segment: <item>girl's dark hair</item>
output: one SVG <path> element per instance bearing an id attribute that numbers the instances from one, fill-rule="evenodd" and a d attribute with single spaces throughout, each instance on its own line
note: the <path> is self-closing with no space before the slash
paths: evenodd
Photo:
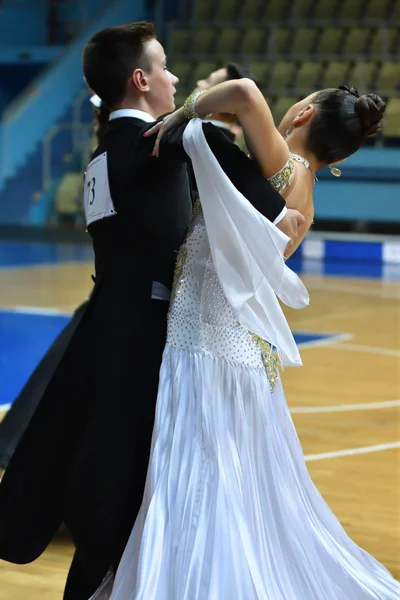
<path id="1" fill-rule="evenodd" d="M 245 78 L 250 79 L 260 88 L 261 84 L 260 80 L 248 69 L 236 63 L 231 62 L 226 66 L 227 74 L 227 81 Z"/>
<path id="2" fill-rule="evenodd" d="M 325 164 L 329 164 L 346 158 L 358 150 L 368 137 L 376 134 L 382 129 L 382 121 L 386 106 L 385 102 L 378 95 L 372 94 L 359 96 L 357 89 L 339 85 L 339 89 L 327 89 L 318 93 L 312 101 L 318 108 L 310 127 L 307 144 L 307 149 L 311 151 L 319 161 Z"/>
<path id="3" fill-rule="evenodd" d="M 110 108 L 122 100 L 126 93 L 128 79 L 136 68 L 151 70 L 151 63 L 144 51 L 144 43 L 156 37 L 155 29 L 152 23 L 141 21 L 108 28 L 97 33 L 88 41 L 83 53 L 83 70 L 88 85 L 100 98 Z"/>

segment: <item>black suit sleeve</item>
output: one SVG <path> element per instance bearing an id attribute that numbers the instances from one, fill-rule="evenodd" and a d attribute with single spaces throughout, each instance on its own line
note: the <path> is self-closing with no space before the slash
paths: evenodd
<path id="1" fill-rule="evenodd" d="M 277 218 L 284 208 L 286 204 L 284 199 L 270 184 L 261 173 L 256 163 L 249 158 L 240 150 L 238 146 L 231 141 L 216 127 L 209 123 L 203 123 L 203 130 L 209 145 L 218 162 L 233 184 L 249 201 L 257 210 L 272 222 Z"/>
<path id="2" fill-rule="evenodd" d="M 203 130 L 209 145 L 220 165 L 233 184 L 249 201 L 260 213 L 273 222 L 282 211 L 286 204 L 282 197 L 262 175 L 256 163 L 246 156 L 227 136 L 211 123 L 203 123 Z M 168 132 L 162 140 L 160 148 L 160 157 L 168 155 L 170 160 L 189 160 L 183 148 L 182 139 L 185 126 L 181 126 L 175 130 Z"/>

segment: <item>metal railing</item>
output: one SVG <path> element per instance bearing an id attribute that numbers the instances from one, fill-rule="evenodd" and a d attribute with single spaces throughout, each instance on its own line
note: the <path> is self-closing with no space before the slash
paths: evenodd
<path id="1" fill-rule="evenodd" d="M 80 162 L 80 167 L 83 172 L 87 165 L 90 154 L 90 139 L 93 134 L 93 126 L 80 124 L 68 123 L 55 126 L 45 136 L 42 143 L 43 152 L 42 165 L 42 192 L 49 190 L 53 180 L 52 173 L 52 144 L 56 135 L 64 131 L 70 131 L 72 136 L 72 140 L 75 140 L 75 149 L 74 153 L 79 156 Z"/>
<path id="2" fill-rule="evenodd" d="M 78 95 L 73 105 L 72 112 L 72 124 L 73 128 L 72 139 L 72 143 L 73 151 L 77 151 L 79 148 L 79 132 L 80 128 L 83 124 L 82 117 L 82 107 L 85 101 L 88 101 L 91 95 L 88 89 L 84 88 Z"/>

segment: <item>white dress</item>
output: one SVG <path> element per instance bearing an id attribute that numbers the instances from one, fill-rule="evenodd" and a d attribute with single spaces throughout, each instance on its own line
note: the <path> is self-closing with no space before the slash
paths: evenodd
<path id="1" fill-rule="evenodd" d="M 113 583 L 110 575 L 93 599 L 137 600 L 400 600 L 400 585 L 381 564 L 351 541 L 311 481 L 288 409 L 271 347 L 257 334 L 262 333 L 276 347 L 284 364 L 300 364 L 295 343 L 283 325 L 284 318 L 270 298 L 274 316 L 266 321 L 253 299 L 264 285 L 264 295 L 279 287 L 279 282 L 265 270 L 265 277 L 241 284 L 235 279 L 250 269 L 257 274 L 257 252 L 250 249 L 250 263 L 239 267 L 236 254 L 233 263 L 220 244 L 219 228 L 224 229 L 226 220 L 219 221 L 214 199 L 196 211 L 191 229 L 178 257 L 169 319 L 167 344 L 163 355 L 150 462 L 142 506 Z M 280 279 L 280 296 L 295 296 L 292 305 L 301 306 L 308 302 L 307 294 L 300 281 L 284 266 L 278 237 L 275 246 L 280 258 L 271 269 Z M 194 151 L 205 153 L 201 127 L 192 122 L 186 136 L 186 148 L 193 161 L 201 198 L 205 183 L 209 192 L 209 167 L 218 168 L 213 162 L 199 166 Z M 247 253 L 252 242 L 245 231 L 233 237 Z M 239 232 L 243 223 L 240 209 L 228 227 L 236 223 Z M 256 237 L 266 225 L 261 216 L 253 232 Z M 215 228 L 215 236 L 205 225 L 208 216 Z M 243 320 L 255 326 L 256 334 L 242 325 Z M 228 266 L 229 261 L 238 267 L 234 274 Z"/>

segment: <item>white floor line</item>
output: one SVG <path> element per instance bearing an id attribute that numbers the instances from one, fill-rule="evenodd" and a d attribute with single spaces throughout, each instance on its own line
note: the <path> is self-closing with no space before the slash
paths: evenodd
<path id="1" fill-rule="evenodd" d="M 364 447 L 355 448 L 329 452 L 317 454 L 313 454 L 305 455 L 305 462 L 313 461 L 348 456 L 377 452 L 391 449 L 400 448 L 400 441 L 395 442 Z M 10 406 L 9 404 L 0 405 L 0 411 L 6 411 Z"/>
<path id="2" fill-rule="evenodd" d="M 357 242 L 363 241 L 368 242 L 392 242 L 390 241 L 398 242 L 398 236 L 394 234 L 379 234 L 363 233 L 341 232 L 318 231 L 312 230 L 307 233 L 307 239 L 318 240 L 350 241 Z M 329 262 L 328 258 L 327 262 Z"/>
<path id="3" fill-rule="evenodd" d="M 395 289 L 373 289 L 360 285 L 336 283 L 327 281 L 328 282 L 307 281 L 306 288 L 313 289 L 330 290 L 328 291 L 337 292 L 355 294 L 359 294 L 365 296 L 372 296 L 390 299 L 400 299 L 400 292 L 399 287 L 392 286 Z"/>
<path id="4" fill-rule="evenodd" d="M 294 407 L 289 410 L 291 414 L 323 413 L 338 412 L 345 412 L 388 408 L 400 406 L 400 400 L 394 400 L 390 401 L 386 401 L 367 403 L 336 405 L 326 406 Z"/>
<path id="5" fill-rule="evenodd" d="M 338 412 L 346 412 L 387 408 L 400 406 L 400 400 L 394 400 L 390 401 L 385 401 L 372 403 L 341 405 L 306 407 L 295 407 L 290 409 L 291 414 L 323 413 Z M 10 409 L 11 405 L 10 403 L 6 404 L 0 404 L 0 412 L 4 412 Z"/>
<path id="6" fill-rule="evenodd" d="M 396 349 L 378 347 L 365 345 L 353 344 L 346 344 L 336 345 L 334 342 L 331 347 L 331 348 L 335 350 L 346 350 L 358 352 L 363 352 L 367 353 L 378 354 L 387 356 L 400 357 L 400 350 Z"/>
<path id="7" fill-rule="evenodd" d="M 12 306 L 6 307 L 2 306 L 0 309 L 1 312 L 15 312 L 15 313 L 50 316 L 71 316 L 72 312 L 63 310 L 56 308 L 47 307 L 25 306 Z"/>
<path id="8" fill-rule="evenodd" d="M 313 461 L 326 459 L 347 456 L 376 452 L 382 451 L 395 448 L 400 448 L 400 441 L 390 443 L 371 446 L 349 449 L 323 453 L 319 454 L 315 454 L 305 455 L 305 461 Z"/>
<path id="9" fill-rule="evenodd" d="M 298 346 L 300 350 L 322 346 L 328 346 L 353 339 L 354 335 L 352 334 L 326 334 L 322 333 L 321 335 L 332 336 L 325 339 L 316 340 L 312 340 L 308 342 L 299 342 Z M 312 332 L 301 332 L 296 329 L 293 333 L 302 333 L 312 335 Z M 320 335 L 320 332 L 317 333 Z"/>

